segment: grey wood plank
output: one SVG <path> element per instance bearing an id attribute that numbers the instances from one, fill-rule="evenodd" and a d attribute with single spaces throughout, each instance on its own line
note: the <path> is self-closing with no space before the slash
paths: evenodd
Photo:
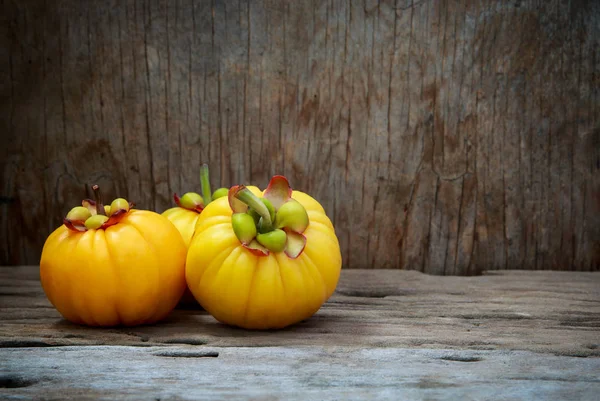
<path id="1" fill-rule="evenodd" d="M 46 299 L 40 286 L 37 266 L 0 267 L 0 347 L 99 345 L 128 345 L 147 346 L 186 344 L 226 347 L 261 346 L 332 346 L 426 348 L 484 350 L 521 350 L 552 354 L 584 357 L 600 356 L 600 273 L 536 271 L 532 272 L 504 271 L 477 277 L 432 276 L 413 271 L 383 270 L 343 270 L 337 291 L 312 318 L 281 331 L 247 331 L 222 325 L 204 311 L 196 309 L 177 309 L 164 321 L 155 325 L 127 328 L 89 328 L 65 322 Z"/>
<path id="2" fill-rule="evenodd" d="M 304 347 L 226 348 L 183 346 L 141 348 L 137 347 L 76 346 L 49 349 L 29 348 L 0 350 L 0 357 L 3 362 L 0 368 L 0 398 L 9 399 L 36 398 L 78 400 L 146 399 L 151 400 L 215 400 L 219 399 L 254 400 L 363 400 L 368 399 L 401 400 L 596 400 L 600 385 L 600 359 L 557 356 L 521 351 L 488 351 L 376 348 L 329 346 Z"/>

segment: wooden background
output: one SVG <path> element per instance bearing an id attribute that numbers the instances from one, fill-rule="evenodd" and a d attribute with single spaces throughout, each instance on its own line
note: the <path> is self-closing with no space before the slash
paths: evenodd
<path id="1" fill-rule="evenodd" d="M 162 211 L 172 205 L 171 193 L 199 189 L 199 163 L 210 162 L 213 184 L 253 183 L 264 187 L 272 174 L 286 174 L 295 188 L 307 191 L 320 200 L 337 227 L 346 268 L 406 268 L 437 274 L 476 274 L 485 269 L 541 269 L 600 270 L 600 1 L 434 1 L 241 1 L 69 1 L 3 0 L 0 10 L 0 89 L 1 103 L 0 264 L 36 264 L 46 236 L 61 222 L 62 216 L 86 194 L 86 185 L 99 183 L 107 197 L 126 196 L 142 207 Z"/>

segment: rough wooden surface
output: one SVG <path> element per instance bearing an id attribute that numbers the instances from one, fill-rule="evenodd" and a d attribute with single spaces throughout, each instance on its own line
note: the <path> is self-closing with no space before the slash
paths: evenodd
<path id="1" fill-rule="evenodd" d="M 42 293 L 37 266 L 0 268 L 0 347 L 88 345 L 112 345 L 153 346 L 169 344 L 203 345 L 220 347 L 235 346 L 319 346 L 338 345 L 378 347 L 447 348 L 482 350 L 524 350 L 572 356 L 600 356 L 600 273 L 523 272 L 509 271 L 505 273 L 471 277 L 437 277 L 409 271 L 387 270 L 344 270 L 335 294 L 311 319 L 282 331 L 247 331 L 222 325 L 204 311 L 189 309 L 176 310 L 163 324 L 131 328 L 95 329 L 73 325 L 62 319 Z"/>
<path id="2" fill-rule="evenodd" d="M 163 347 L 69 347 L 49 349 L 13 349 L 0 351 L 3 359 L 0 369 L 0 398 L 9 399 L 106 400 L 319 400 L 550 400 L 596 401 L 600 387 L 600 359 L 553 356 L 521 351 L 453 351 L 424 349 L 414 350 L 390 348 L 351 348 L 342 346 L 320 347 L 208 348 L 200 352 L 189 347 L 177 346 L 165 351 Z"/>
<path id="3" fill-rule="evenodd" d="M 86 185 L 99 183 L 107 196 L 123 195 L 144 207 L 161 211 L 171 205 L 171 193 L 197 188 L 199 162 L 211 163 L 214 183 L 226 185 L 250 182 L 264 186 L 273 173 L 286 174 L 296 188 L 310 192 L 321 201 L 336 225 L 343 249 L 345 268 L 408 268 L 436 274 L 476 274 L 484 270 L 517 268 L 534 269 L 599 270 L 600 266 L 600 1 L 471 0 L 445 1 L 414 0 L 186 1 L 3 0 L 0 11 L 0 94 L 2 101 L 0 164 L 0 264 L 38 263 L 44 238 L 86 191 Z"/>
<path id="4" fill-rule="evenodd" d="M 385 270 L 344 270 L 336 293 L 313 318 L 281 331 L 247 331 L 223 326 L 201 310 L 177 310 L 162 324 L 132 328 L 93 329 L 69 324 L 51 307 L 40 288 L 38 266 L 0 268 L 0 398 L 93 399 L 348 399 L 489 399 L 504 400 L 527 399 L 560 399 L 595 400 L 600 389 L 600 273 L 503 271 L 476 277 L 438 277 L 411 271 Z"/>

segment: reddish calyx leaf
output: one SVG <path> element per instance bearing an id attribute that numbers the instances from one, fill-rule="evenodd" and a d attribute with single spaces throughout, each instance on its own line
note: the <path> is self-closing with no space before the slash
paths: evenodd
<path id="1" fill-rule="evenodd" d="M 178 207 L 180 207 L 189 210 L 195 211 L 199 213 L 201 213 L 204 208 L 204 206 L 202 205 L 198 205 L 193 208 L 188 208 L 182 205 L 181 200 L 181 198 L 175 193 L 174 192 L 173 198 Z"/>
<path id="2" fill-rule="evenodd" d="M 288 180 L 284 176 L 278 175 L 272 176 L 272 178 L 268 186 L 265 191 L 263 196 L 269 200 L 277 211 L 281 205 L 282 205 L 290 199 L 292 194 L 292 189 L 289 184 Z"/>
<path id="3" fill-rule="evenodd" d="M 88 230 L 85 226 L 85 222 L 80 220 L 74 221 L 65 218 L 64 220 L 63 218 L 63 223 L 69 230 L 77 232 L 83 232 Z"/>
<path id="4" fill-rule="evenodd" d="M 131 210 L 132 210 L 135 205 L 135 203 L 133 202 L 129 202 L 129 210 L 125 209 L 120 209 L 113 213 L 111 215 L 107 221 L 101 226 L 101 229 L 104 229 L 116 224 Z"/>
<path id="5" fill-rule="evenodd" d="M 236 197 L 236 194 L 245 189 L 245 185 L 237 185 L 230 188 L 228 194 L 228 198 L 229 204 L 234 214 L 235 213 L 245 213 L 248 209 L 248 205 L 247 205 Z"/>
<path id="6" fill-rule="evenodd" d="M 182 207 L 181 203 L 180 202 L 180 197 L 176 194 L 178 193 L 174 193 L 173 196 L 173 198 L 178 207 Z"/>
<path id="7" fill-rule="evenodd" d="M 300 256 L 304 249 L 306 245 L 307 239 L 303 234 L 295 232 L 291 230 L 285 229 L 287 236 L 286 248 L 284 250 L 285 254 L 291 259 L 295 259 Z"/>
<path id="8" fill-rule="evenodd" d="M 82 202 L 82 206 L 87 208 L 93 216 L 97 214 L 96 202 L 94 200 L 88 199 L 84 199 Z"/>
<path id="9" fill-rule="evenodd" d="M 248 244 L 241 244 L 252 253 L 257 256 L 268 256 L 269 254 L 270 253 L 268 249 L 259 244 L 258 241 L 255 239 Z"/>

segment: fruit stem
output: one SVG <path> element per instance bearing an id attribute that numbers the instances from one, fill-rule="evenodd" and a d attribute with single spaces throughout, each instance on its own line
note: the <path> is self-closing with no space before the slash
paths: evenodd
<path id="1" fill-rule="evenodd" d="M 261 216 L 263 220 L 266 227 L 272 227 L 273 222 L 272 222 L 269 210 L 263 202 L 254 194 L 248 189 L 248 188 L 244 187 L 235 193 L 235 197 L 254 210 Z"/>
<path id="2" fill-rule="evenodd" d="M 207 164 L 203 164 L 201 167 L 200 173 L 201 187 L 202 195 L 205 208 L 212 200 L 212 192 L 210 186 L 209 172 L 209 168 Z"/>
<path id="3" fill-rule="evenodd" d="M 102 215 L 106 216 L 106 215 L 103 204 L 102 203 L 100 191 L 98 185 L 93 185 L 92 187 L 96 204 L 96 214 L 98 215 Z"/>

